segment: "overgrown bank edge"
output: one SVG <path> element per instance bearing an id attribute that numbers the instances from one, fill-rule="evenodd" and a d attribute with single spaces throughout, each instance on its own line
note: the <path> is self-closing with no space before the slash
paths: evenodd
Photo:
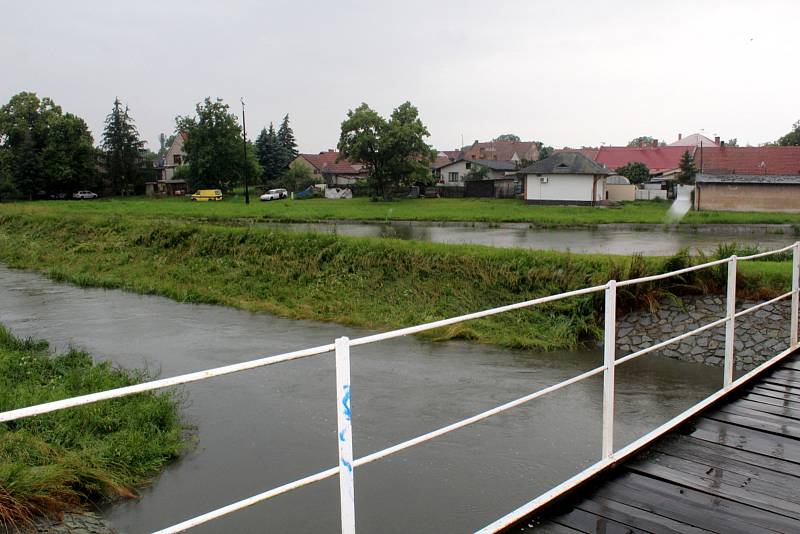
<path id="1" fill-rule="evenodd" d="M 24 531 L 37 516 L 52 516 L 66 510 L 78 509 L 89 504 L 135 495 L 135 490 L 182 452 L 185 434 L 179 415 L 179 398 L 170 393 L 147 393 L 102 402 L 0 424 L 0 530 L 11 532 Z M 126 386 L 152 378 L 144 372 L 115 369 L 108 362 L 95 364 L 87 353 L 73 350 L 57 355 L 51 355 L 46 342 L 18 339 L 0 324 L 0 412 L 103 390 Z"/>
<path id="2" fill-rule="evenodd" d="M 119 288 L 141 293 L 162 295 L 184 302 L 219 304 L 291 318 L 328 321 L 380 330 L 407 326 L 597 284 L 682 268 L 694 261 L 684 253 L 667 259 L 586 255 L 309 234 L 298 234 L 273 230 L 146 221 L 125 217 L 90 217 L 75 215 L 16 214 L 0 216 L 0 261 L 13 267 L 39 269 L 53 278 L 87 286 Z M 437 340 L 459 338 L 511 347 L 547 350 L 576 347 L 599 338 L 602 332 L 602 294 L 579 297 L 455 325 L 428 334 Z M 619 311 L 653 304 L 670 295 L 722 292 L 727 273 L 723 265 L 661 282 L 634 286 L 619 292 Z M 776 294 L 789 286 L 789 267 L 782 263 L 742 264 L 739 281 L 741 295 L 764 296 Z"/>

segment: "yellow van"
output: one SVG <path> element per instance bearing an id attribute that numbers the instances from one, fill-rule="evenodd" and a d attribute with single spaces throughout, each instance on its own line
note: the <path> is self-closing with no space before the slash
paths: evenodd
<path id="1" fill-rule="evenodd" d="M 202 189 L 191 195 L 191 201 L 221 201 L 223 198 L 221 190 L 217 189 Z"/>

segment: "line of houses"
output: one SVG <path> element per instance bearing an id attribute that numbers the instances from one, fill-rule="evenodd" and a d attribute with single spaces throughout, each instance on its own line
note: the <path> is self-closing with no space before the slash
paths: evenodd
<path id="1" fill-rule="evenodd" d="M 665 144 L 654 141 L 634 147 L 562 148 L 540 161 L 540 143 L 523 141 L 477 141 L 461 150 L 439 151 L 430 169 L 436 182 L 435 193 L 441 196 L 466 196 L 522 199 L 531 204 L 594 204 L 642 199 L 665 198 L 678 177 L 682 156 L 689 151 L 697 171 L 693 205 L 699 210 L 800 211 L 800 147 L 769 146 L 755 147 L 728 146 L 718 137 L 711 139 L 701 134 L 679 135 L 673 143 Z M 364 165 L 339 158 L 339 153 L 331 149 L 315 154 L 302 153 L 289 166 L 306 166 L 317 181 L 334 187 L 351 186 L 367 179 L 368 173 Z M 161 164 L 161 180 L 148 184 L 148 193 L 173 194 L 186 189 L 186 183 L 174 179 L 175 169 L 184 162 L 183 145 L 185 134 L 176 135 Z M 650 181 L 637 187 L 613 170 L 634 162 L 640 162 L 649 169 Z"/>

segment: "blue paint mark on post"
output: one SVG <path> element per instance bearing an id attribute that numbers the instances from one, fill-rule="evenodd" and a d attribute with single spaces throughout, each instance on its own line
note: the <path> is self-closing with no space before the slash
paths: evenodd
<path id="1" fill-rule="evenodd" d="M 339 432 L 339 440 L 343 442 L 346 440 L 345 435 L 345 430 L 341 430 L 343 431 Z"/>
<path id="2" fill-rule="evenodd" d="M 344 467 L 350 472 L 352 473 L 353 472 L 353 468 L 351 464 L 351 463 L 344 459 L 342 459 L 341 462 Z"/>
<path id="3" fill-rule="evenodd" d="M 345 417 L 349 422 L 351 419 L 351 409 L 350 405 L 351 393 L 349 385 L 345 385 L 343 386 L 344 394 L 342 399 L 342 403 Z"/>

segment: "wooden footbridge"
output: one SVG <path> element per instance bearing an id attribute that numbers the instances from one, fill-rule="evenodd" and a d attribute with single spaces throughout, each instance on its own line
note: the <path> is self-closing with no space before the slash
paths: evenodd
<path id="1" fill-rule="evenodd" d="M 697 533 L 712 532 L 742 534 L 800 532 L 800 356 L 796 351 L 741 386 L 628 461 L 623 462 L 506 529 L 507 532 L 568 533 Z"/>
<path id="2" fill-rule="evenodd" d="M 583 532 L 650 532 L 717 533 L 800 532 L 800 360 L 798 352 L 798 311 L 800 307 L 800 242 L 781 249 L 742 257 L 734 256 L 663 274 L 603 284 L 356 339 L 340 337 L 333 343 L 205 370 L 0 413 L 0 423 L 120 397 L 177 386 L 309 357 L 335 354 L 336 378 L 330 382 L 336 393 L 337 429 L 331 429 L 331 445 L 336 442 L 339 460 L 336 466 L 305 476 L 159 530 L 160 534 L 181 532 L 311 484 L 336 476 L 339 482 L 341 533 L 356 533 L 355 469 L 461 429 L 592 377 L 603 376 L 602 445 L 597 462 L 526 504 L 508 502 L 517 508 L 480 530 L 481 534 L 504 531 Z M 352 399 L 357 407 L 358 392 L 350 388 L 350 347 L 370 344 L 515 310 L 600 292 L 605 296 L 604 355 L 602 364 L 578 375 L 445 426 L 359 458 L 353 458 Z M 615 371 L 623 364 L 720 326 L 726 328 L 722 389 L 621 449 L 614 446 Z M 630 354 L 616 355 L 617 288 L 652 282 L 700 270 L 728 267 L 726 311 L 722 318 Z M 789 348 L 734 381 L 735 353 L 735 327 L 737 318 L 790 297 L 791 318 L 787 336 Z M 737 262 L 792 253 L 791 291 L 742 310 L 736 307 Z M 264 531 L 270 531 L 268 515 L 264 517 Z"/>

